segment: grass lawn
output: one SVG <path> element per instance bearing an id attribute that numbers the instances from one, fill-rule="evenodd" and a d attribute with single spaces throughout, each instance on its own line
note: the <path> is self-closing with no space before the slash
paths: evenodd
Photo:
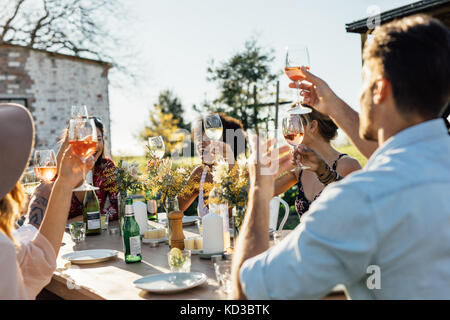
<path id="1" fill-rule="evenodd" d="M 366 164 L 367 160 L 356 148 L 356 147 L 351 144 L 347 145 L 341 146 L 336 147 L 337 150 L 342 153 L 345 153 L 354 158 L 357 159 L 362 167 Z"/>

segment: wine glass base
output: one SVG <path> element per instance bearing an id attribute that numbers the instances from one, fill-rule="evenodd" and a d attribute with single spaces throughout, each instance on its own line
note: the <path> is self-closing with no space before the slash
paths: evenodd
<path id="1" fill-rule="evenodd" d="M 302 170 L 311 169 L 311 167 L 302 165 L 301 164 L 297 167 Z"/>
<path id="2" fill-rule="evenodd" d="M 72 190 L 73 191 L 84 191 L 99 190 L 99 188 L 88 184 L 82 184 L 82 185 Z"/>
<path id="3" fill-rule="evenodd" d="M 294 108 L 289 109 L 287 112 L 289 114 L 304 114 L 311 113 L 313 109 L 305 107 L 297 104 Z"/>

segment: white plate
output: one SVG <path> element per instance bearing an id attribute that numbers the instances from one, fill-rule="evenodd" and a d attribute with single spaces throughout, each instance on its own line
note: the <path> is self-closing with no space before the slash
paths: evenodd
<path id="1" fill-rule="evenodd" d="M 201 285 L 207 281 L 207 277 L 205 274 L 198 272 L 190 272 L 188 273 L 169 273 L 157 274 L 144 277 L 137 280 L 133 282 L 136 287 L 149 292 L 166 294 L 164 293 L 171 293 L 178 292 L 190 289 L 195 287 Z"/>
<path id="2" fill-rule="evenodd" d="M 199 218 L 198 216 L 184 216 L 182 220 L 183 226 L 193 225 Z M 166 224 L 167 220 L 168 219 L 160 219 L 158 222 L 162 224 Z"/>
<path id="3" fill-rule="evenodd" d="M 114 250 L 104 249 L 96 249 L 92 250 L 77 251 L 66 254 L 61 257 L 68 260 L 72 263 L 77 264 L 88 264 L 106 261 L 118 255 L 118 251 Z"/>
<path id="4" fill-rule="evenodd" d="M 191 252 L 191 254 L 195 255 L 200 254 L 201 254 L 203 250 L 201 249 L 196 249 L 192 250 L 187 250 Z"/>
<path id="5" fill-rule="evenodd" d="M 168 241 L 168 237 L 167 236 L 163 238 L 151 239 L 147 239 L 143 238 L 142 241 L 144 243 L 155 243 L 153 242 L 159 243 L 163 243 L 167 241 Z"/>

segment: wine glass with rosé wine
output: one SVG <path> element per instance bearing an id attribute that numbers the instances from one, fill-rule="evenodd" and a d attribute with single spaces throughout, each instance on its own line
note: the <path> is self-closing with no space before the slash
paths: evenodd
<path id="1" fill-rule="evenodd" d="M 303 45 L 298 45 L 297 44 L 286 47 L 285 70 L 286 75 L 296 84 L 297 90 L 297 101 L 294 107 L 287 111 L 288 114 L 302 114 L 309 113 L 313 110 L 302 105 L 300 95 L 300 84 L 305 78 L 305 77 L 301 69 L 302 66 L 305 66 L 308 71 L 310 69 L 310 65 L 309 52 L 307 47 Z"/>
<path id="2" fill-rule="evenodd" d="M 45 181 L 49 182 L 55 177 L 57 172 L 56 157 L 54 151 L 50 149 L 51 150 L 36 150 L 34 154 L 34 171 L 37 178 L 41 181 Z"/>
<path id="3" fill-rule="evenodd" d="M 294 148 L 302 143 L 304 136 L 304 129 L 300 114 L 288 114 L 282 121 L 282 125 L 283 135 L 287 143 Z M 305 166 L 299 163 L 299 169 L 309 169 L 310 167 Z"/>
<path id="4" fill-rule="evenodd" d="M 86 160 L 96 152 L 98 142 L 97 137 L 97 130 L 93 119 L 81 118 L 71 119 L 69 127 L 69 143 L 72 147 L 74 153 L 84 164 Z M 88 184 L 86 180 L 86 175 L 85 168 L 83 165 L 83 177 L 84 177 L 82 185 L 72 190 L 75 191 L 82 191 L 96 190 L 100 189 L 89 184 Z"/>

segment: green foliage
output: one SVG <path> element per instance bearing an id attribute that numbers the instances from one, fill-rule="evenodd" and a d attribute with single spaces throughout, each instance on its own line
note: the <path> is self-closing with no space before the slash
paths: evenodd
<path id="1" fill-rule="evenodd" d="M 140 138 L 146 142 L 149 137 L 162 136 L 164 140 L 166 147 L 166 152 L 172 153 L 176 148 L 181 148 L 185 137 L 184 132 L 180 132 L 179 124 L 179 120 L 175 118 L 172 113 L 165 113 L 161 107 L 155 104 L 154 109 L 155 111 L 150 113 L 150 123 L 142 130 L 140 134 Z"/>
<path id="2" fill-rule="evenodd" d="M 206 102 L 203 107 L 209 111 L 218 112 L 225 112 L 229 115 L 242 121 L 245 129 L 256 127 L 260 123 L 268 121 L 253 111 L 252 105 L 256 102 L 254 98 L 254 88 L 256 85 L 257 91 L 256 101 L 270 94 L 268 85 L 276 79 L 278 75 L 270 71 L 270 63 L 274 60 L 273 49 L 265 51 L 258 45 L 255 39 L 252 40 L 246 41 L 244 50 L 235 54 L 228 60 L 216 66 L 213 60 L 207 70 L 208 74 L 207 81 L 216 82 L 220 90 L 220 96 L 211 103 Z"/>
<path id="3" fill-rule="evenodd" d="M 160 107 L 163 113 L 172 114 L 174 119 L 178 120 L 177 126 L 181 128 L 188 130 L 190 125 L 185 123 L 183 115 L 184 115 L 184 110 L 180 100 L 172 91 L 168 90 L 164 90 L 160 92 L 158 97 L 158 101 L 156 105 Z"/>

